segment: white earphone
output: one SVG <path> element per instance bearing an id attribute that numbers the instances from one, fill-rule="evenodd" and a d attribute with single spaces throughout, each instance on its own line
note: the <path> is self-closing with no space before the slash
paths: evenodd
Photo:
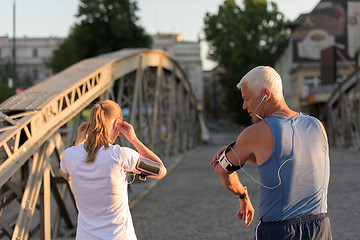
<path id="1" fill-rule="evenodd" d="M 255 107 L 254 113 L 259 119 L 263 120 L 263 118 L 256 113 L 256 111 L 261 104 L 267 96 L 267 94 L 264 95 L 264 96 L 256 108 Z"/>

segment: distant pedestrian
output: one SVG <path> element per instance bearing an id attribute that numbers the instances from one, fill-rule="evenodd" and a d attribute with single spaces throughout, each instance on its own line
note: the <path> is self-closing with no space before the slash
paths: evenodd
<path id="1" fill-rule="evenodd" d="M 328 139 L 322 123 L 317 119 L 302 113 L 295 112 L 288 107 L 283 97 L 281 77 L 272 67 L 259 66 L 248 72 L 242 79 L 237 86 L 240 90 L 244 100 L 243 109 L 247 110 L 255 123 L 241 132 L 233 146 L 222 147 L 214 156 L 211 162 L 225 187 L 239 197 L 240 209 L 238 215 L 248 226 L 253 219 L 254 211 L 245 187 L 241 183 L 235 171 L 248 161 L 258 166 L 260 178 L 260 198 L 259 215 L 260 221 L 255 230 L 255 239 L 283 240 L 297 239 L 328 240 L 332 239 L 330 221 L 327 215 L 327 197 L 330 174 Z"/>
<path id="2" fill-rule="evenodd" d="M 78 219 L 76 239 L 80 240 L 111 239 L 124 239 L 133 240 L 137 239 L 134 229 L 128 203 L 126 171 L 132 171 L 144 174 L 154 178 L 161 178 L 165 176 L 167 171 L 160 158 L 149 149 L 138 139 L 132 126 L 128 123 L 122 121 L 123 117 L 120 107 L 113 101 L 107 100 L 98 103 L 93 106 L 91 110 L 89 123 L 82 123 L 78 129 L 77 139 L 73 147 L 66 149 L 62 156 L 60 172 L 64 178 L 71 182 L 72 188 L 76 201 L 78 212 Z M 118 145 L 113 145 L 118 135 L 124 135 L 128 141 L 132 143 L 137 151 L 126 147 L 122 147 Z"/>

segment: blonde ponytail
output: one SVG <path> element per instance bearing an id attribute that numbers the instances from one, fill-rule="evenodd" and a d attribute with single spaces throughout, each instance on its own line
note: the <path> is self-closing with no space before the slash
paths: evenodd
<path id="1" fill-rule="evenodd" d="M 98 152 L 103 145 L 105 149 L 108 149 L 110 144 L 109 133 L 109 121 L 113 119 L 120 119 L 121 122 L 123 117 L 120 107 L 114 102 L 110 100 L 105 100 L 94 105 L 91 110 L 89 124 L 87 130 L 88 134 L 84 148 L 88 154 L 85 163 L 93 163 Z"/>

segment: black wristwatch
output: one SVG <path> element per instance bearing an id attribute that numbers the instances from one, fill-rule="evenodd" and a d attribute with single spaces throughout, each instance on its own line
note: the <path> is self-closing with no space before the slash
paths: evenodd
<path id="1" fill-rule="evenodd" d="M 236 196 L 240 199 L 245 199 L 248 195 L 247 188 L 245 185 L 244 189 L 245 187 L 245 192 L 242 194 L 238 196 Z"/>

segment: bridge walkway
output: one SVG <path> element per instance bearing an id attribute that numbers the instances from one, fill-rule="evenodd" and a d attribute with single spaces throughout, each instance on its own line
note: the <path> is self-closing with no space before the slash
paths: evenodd
<path id="1" fill-rule="evenodd" d="M 151 190 L 144 194 L 136 194 L 136 189 L 130 194 L 132 213 L 135 229 L 139 240 L 146 239 L 152 239 L 165 240 L 170 239 L 189 240 L 194 239 L 198 240 L 207 239 L 253 239 L 253 233 L 258 221 L 258 212 L 259 196 L 258 185 L 251 180 L 244 172 L 240 172 L 240 178 L 243 184 L 247 186 L 256 212 L 254 220 L 249 227 L 245 227 L 243 223 L 235 217 L 238 207 L 237 199 L 223 188 L 220 181 L 209 164 L 211 158 L 218 148 L 229 143 L 234 140 L 241 129 L 229 129 L 224 133 L 212 132 L 212 141 L 208 144 L 197 148 L 189 152 L 181 158 L 167 164 L 170 168 L 180 162 L 165 178 L 155 184 L 151 181 L 145 184 Z M 360 217 L 360 207 L 359 203 L 360 181 L 358 174 L 360 168 L 359 151 L 351 151 L 346 149 L 330 147 L 331 175 L 328 199 L 328 213 L 332 225 L 333 239 L 340 239 L 345 240 L 360 239 L 360 233 L 358 229 L 358 221 Z M 257 171 L 255 166 L 247 163 L 245 170 L 257 179 Z"/>

